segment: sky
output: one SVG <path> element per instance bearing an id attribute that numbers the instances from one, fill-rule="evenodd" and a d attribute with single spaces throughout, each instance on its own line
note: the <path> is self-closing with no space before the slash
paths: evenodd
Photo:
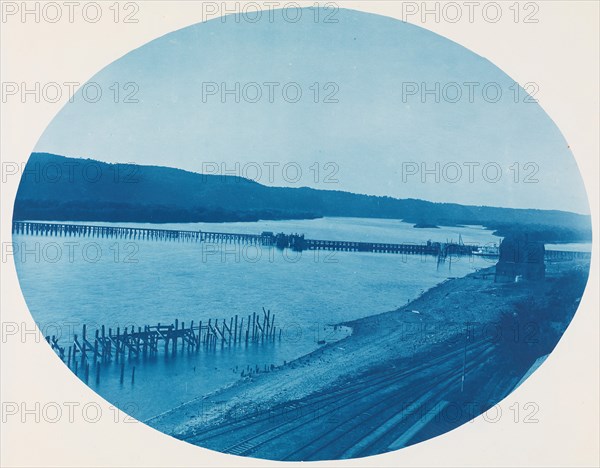
<path id="1" fill-rule="evenodd" d="M 156 39 L 106 66 L 68 102 L 42 135 L 35 149 L 67 156 L 175 167 L 197 172 L 242 175 L 267 185 L 319 188 L 444 202 L 523 208 L 557 209 L 589 214 L 586 195 L 577 165 L 560 131 L 537 103 L 531 102 L 524 90 L 492 63 L 456 43 L 424 29 L 383 16 L 342 9 L 333 16 L 337 22 L 324 22 L 326 16 L 305 8 L 298 22 L 287 21 L 279 10 L 254 22 L 232 16 L 194 25 Z M 96 88 L 102 89 L 102 98 L 93 103 Z"/>

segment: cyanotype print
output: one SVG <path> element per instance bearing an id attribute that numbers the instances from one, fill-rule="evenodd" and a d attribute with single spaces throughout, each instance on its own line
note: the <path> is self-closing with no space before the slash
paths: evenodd
<path id="1" fill-rule="evenodd" d="M 54 352 L 81 381 L 132 417 L 181 440 L 225 453 L 274 460 L 307 461 L 355 458 L 393 451 L 445 433 L 490 410 L 534 372 L 554 348 L 575 313 L 587 282 L 591 248 L 591 227 L 587 198 L 577 166 L 562 134 L 537 103 L 535 82 L 522 87 L 489 61 L 430 31 L 383 16 L 324 6 L 250 16 L 228 15 L 173 32 L 125 55 L 95 75 L 60 112 L 42 136 L 23 174 L 14 208 L 13 235 L 15 263 L 27 305 Z M 527 417 L 535 418 L 536 407 L 520 408 Z"/>

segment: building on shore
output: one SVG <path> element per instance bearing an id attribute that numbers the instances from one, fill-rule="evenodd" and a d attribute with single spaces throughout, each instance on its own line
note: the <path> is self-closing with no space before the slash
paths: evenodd
<path id="1" fill-rule="evenodd" d="M 495 282 L 513 282 L 521 280 L 533 281 L 540 280 L 545 278 L 545 248 L 542 242 L 530 240 L 528 235 L 521 233 L 507 236 L 502 242 L 499 249 L 499 260 L 496 265 Z"/>

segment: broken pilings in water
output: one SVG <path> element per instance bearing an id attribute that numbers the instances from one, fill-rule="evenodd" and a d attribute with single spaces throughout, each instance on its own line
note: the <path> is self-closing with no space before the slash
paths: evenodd
<path id="1" fill-rule="evenodd" d="M 208 322 L 200 320 L 196 326 L 193 320 L 187 327 L 185 322 L 176 319 L 173 324 L 165 325 L 159 323 L 154 326 L 147 325 L 135 327 L 127 325 L 123 330 L 117 325 L 116 331 L 103 325 L 94 331 L 93 338 L 88 339 L 88 326 L 84 324 L 80 335 L 74 334 L 72 343 L 65 352 L 65 347 L 60 345 L 56 336 L 46 337 L 47 341 L 67 366 L 77 373 L 80 366 L 84 369 L 86 382 L 89 377 L 89 365 L 90 359 L 97 366 L 96 381 L 100 378 L 99 364 L 112 361 L 121 362 L 121 383 L 124 379 L 124 366 L 125 356 L 129 359 L 158 355 L 162 348 L 165 357 L 173 357 L 182 352 L 199 352 L 201 348 L 207 351 L 226 347 L 274 342 L 279 330 L 279 340 L 281 340 L 281 329 L 275 326 L 275 314 L 263 308 L 262 320 L 258 314 L 254 313 L 245 320 L 236 315 L 227 320 L 208 319 Z"/>

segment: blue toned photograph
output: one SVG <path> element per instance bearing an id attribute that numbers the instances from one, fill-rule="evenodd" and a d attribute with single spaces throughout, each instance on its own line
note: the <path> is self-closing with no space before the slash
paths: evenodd
<path id="1" fill-rule="evenodd" d="M 52 353 L 67 366 L 58 378 L 80 381 L 124 413 L 167 435 L 207 449 L 233 455 L 280 461 L 350 460 L 394 451 L 442 435 L 478 417 L 497 418 L 497 406 L 544 363 L 573 319 L 585 290 L 591 259 L 592 227 L 587 197 L 578 166 L 561 132 L 537 102 L 538 84 L 517 82 L 485 58 L 437 34 L 399 20 L 332 6 L 227 15 L 169 33 L 119 58 L 83 84 L 43 133 L 22 172 L 12 223 L 14 258 L 23 296 Z M 525 417 L 536 420 L 536 405 L 520 409 Z"/>

